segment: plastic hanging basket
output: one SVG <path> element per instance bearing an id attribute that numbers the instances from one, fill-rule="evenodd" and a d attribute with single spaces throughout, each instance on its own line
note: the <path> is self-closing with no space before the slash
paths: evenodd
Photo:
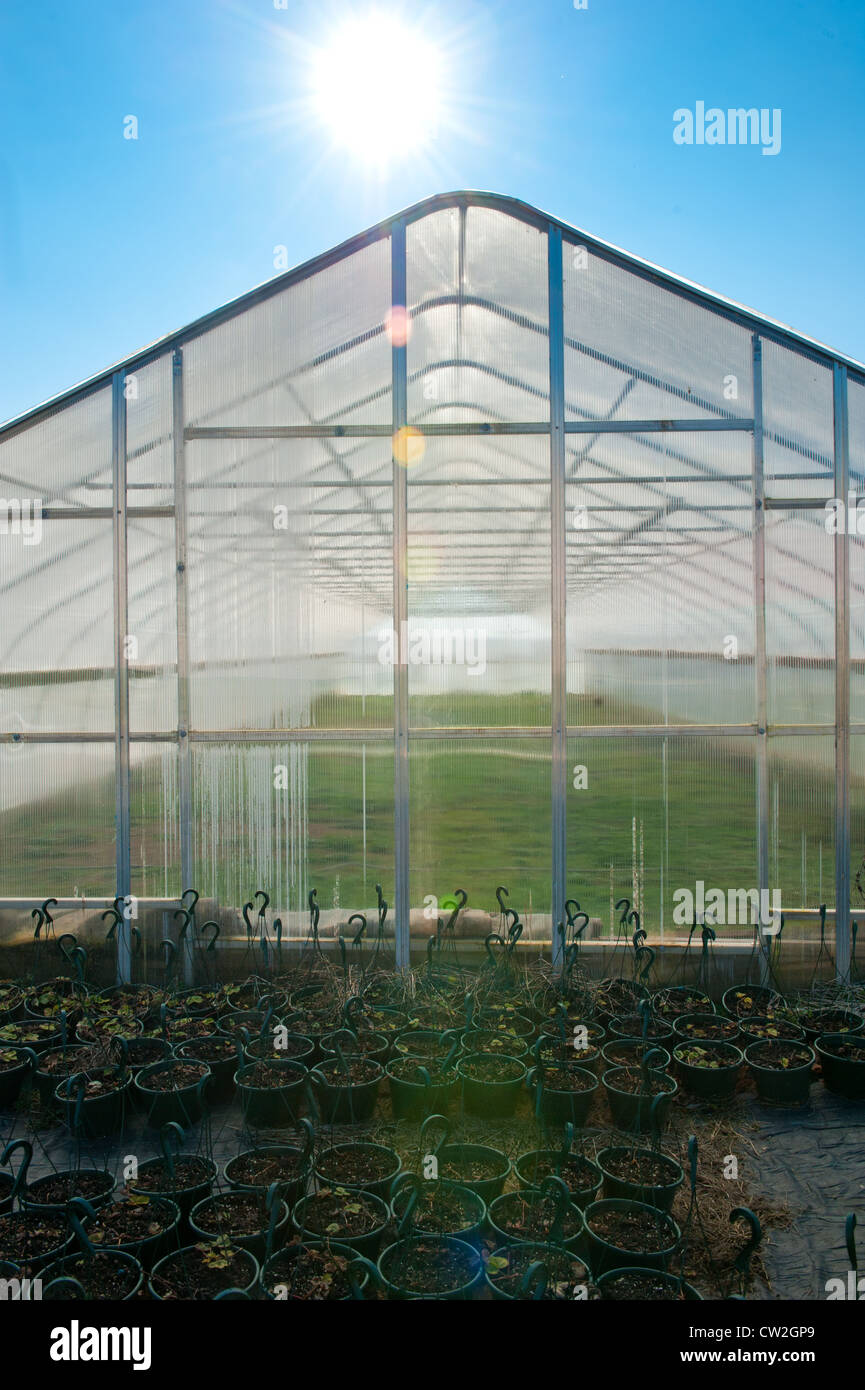
<path id="1" fill-rule="evenodd" d="M 603 1199 L 586 1208 L 585 1219 L 589 1244 L 588 1256 L 590 1265 L 598 1276 L 611 1270 L 626 1268 L 645 1268 L 666 1270 L 678 1247 L 681 1237 L 681 1230 L 669 1214 L 647 1204 L 621 1199 Z M 634 1249 L 627 1229 L 632 1225 L 637 1229 L 633 1240 L 646 1248 Z M 654 1234 L 644 1235 L 639 1227 L 651 1227 Z"/>
<path id="2" fill-rule="evenodd" d="M 390 1298 L 400 1300 L 461 1301 L 471 1299 L 484 1280 L 484 1269 L 480 1255 L 471 1245 L 459 1239 L 412 1236 L 396 1242 L 385 1249 L 378 1260 L 378 1268 Z"/>

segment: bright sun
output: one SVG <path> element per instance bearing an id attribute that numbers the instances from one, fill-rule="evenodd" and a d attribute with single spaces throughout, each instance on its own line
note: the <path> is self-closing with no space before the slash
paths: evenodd
<path id="1" fill-rule="evenodd" d="M 370 164 L 384 164 L 406 155 L 417 154 L 428 148 L 435 138 L 441 111 L 442 53 L 424 35 L 391 16 L 374 12 L 362 19 L 348 20 L 313 57 L 313 96 L 316 113 L 331 130 L 335 143 Z"/>

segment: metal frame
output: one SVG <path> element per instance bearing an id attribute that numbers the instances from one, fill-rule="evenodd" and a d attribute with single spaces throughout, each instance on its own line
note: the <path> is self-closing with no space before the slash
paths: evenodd
<path id="1" fill-rule="evenodd" d="M 763 458 L 762 343 L 774 341 L 834 371 L 834 495 L 846 499 L 850 469 L 847 411 L 847 379 L 865 384 L 864 365 L 693 285 L 515 200 L 484 193 L 452 193 L 425 200 L 307 264 L 275 279 L 0 429 L 0 443 L 110 384 L 112 393 L 112 505 L 83 508 L 48 504 L 43 520 L 112 519 L 114 568 L 115 728 L 113 732 L 2 733 L 0 743 L 115 743 L 117 895 L 131 893 L 130 743 L 177 743 L 182 887 L 190 887 L 195 873 L 192 829 L 191 748 L 192 743 L 385 743 L 394 745 L 395 921 L 397 966 L 408 967 L 410 944 L 409 740 L 540 739 L 551 746 L 552 926 L 563 919 L 567 885 L 567 739 L 749 737 L 756 739 L 756 831 L 759 887 L 769 887 L 769 741 L 772 737 L 834 735 L 836 746 L 836 959 L 840 978 L 850 973 L 850 734 L 865 733 L 865 724 L 850 724 L 850 547 L 843 531 L 835 539 L 835 724 L 770 725 L 767 704 L 765 519 L 767 510 L 819 510 L 824 499 L 766 497 Z M 408 669 L 403 652 L 394 668 L 394 729 L 194 729 L 191 724 L 188 592 L 186 443 L 205 440 L 384 439 L 408 426 L 408 366 L 406 345 L 391 343 L 391 423 L 211 426 L 186 424 L 183 389 L 183 345 L 271 297 L 385 238 L 391 245 L 391 303 L 408 307 L 406 237 L 408 225 L 446 207 L 461 210 L 460 265 L 467 208 L 491 208 L 532 226 L 547 237 L 548 322 L 523 325 L 549 339 L 549 414 L 544 420 L 449 423 L 430 420 L 419 426 L 428 437 L 550 437 L 551 727 L 409 728 Z M 737 724 L 572 726 L 567 723 L 567 519 L 568 437 L 611 435 L 701 434 L 709 431 L 753 435 L 752 473 L 724 481 L 748 483 L 741 510 L 751 507 L 755 641 L 755 721 Z M 753 417 L 719 415 L 666 419 L 566 419 L 563 244 L 585 246 L 593 255 L 751 332 L 752 341 Z M 138 518 L 173 518 L 176 562 L 177 730 L 130 732 L 129 673 L 124 648 L 128 622 L 128 520 Z M 171 354 L 174 505 L 130 506 L 135 490 L 127 481 L 125 376 Z M 392 489 L 393 522 L 392 577 L 394 628 L 400 634 L 407 619 L 408 478 L 394 446 L 390 478 L 363 486 Z M 118 934 L 118 978 L 128 978 L 131 960 L 128 929 Z M 674 483 L 675 476 L 631 478 L 646 487 Z M 530 476 L 507 484 L 544 485 L 545 478 Z M 553 930 L 554 965 L 560 965 L 559 941 Z M 831 484 L 825 471 L 806 475 Z M 327 488 L 358 486 L 335 479 Z M 626 484 L 629 479 L 615 475 L 608 482 Z"/>

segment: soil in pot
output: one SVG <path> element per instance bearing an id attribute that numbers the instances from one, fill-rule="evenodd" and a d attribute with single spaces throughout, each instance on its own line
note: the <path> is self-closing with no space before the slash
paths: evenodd
<path id="1" fill-rule="evenodd" d="M 137 1177 L 129 1180 L 130 1191 L 159 1195 L 166 1195 L 178 1202 L 183 1195 L 212 1184 L 215 1176 L 215 1167 L 211 1161 L 195 1155 L 178 1155 L 173 1160 L 173 1167 L 171 1171 L 163 1158 L 155 1158 L 147 1161 L 139 1166 Z M 204 1192 L 198 1194 L 197 1200 L 202 1200 Z"/>
<path id="2" fill-rule="evenodd" d="M 666 1212 L 670 1210 L 676 1193 L 683 1184 L 684 1172 L 678 1161 L 656 1150 L 622 1145 L 609 1147 L 598 1154 L 597 1161 L 604 1175 L 604 1195 L 608 1198 L 620 1198 L 644 1203 Z"/>
<path id="3" fill-rule="evenodd" d="M 702 1040 L 697 1042 L 681 1043 L 675 1047 L 673 1054 L 683 1086 L 691 1093 L 705 1098 L 718 1100 L 728 1098 L 734 1093 L 744 1057 L 739 1049 L 731 1044 L 720 1041 Z"/>
<path id="4" fill-rule="evenodd" d="M 572 1199 L 576 1205 L 581 1206 L 596 1197 L 602 1181 L 602 1173 L 597 1165 L 580 1153 L 570 1152 L 562 1159 L 561 1151 L 550 1149 L 533 1151 L 521 1157 L 516 1166 L 516 1175 L 521 1187 L 539 1187 L 547 1176 L 553 1175 L 561 1177 L 571 1193 Z"/>
<path id="5" fill-rule="evenodd" d="M 834 1008 L 807 1008 L 796 1011 L 796 1020 L 804 1030 L 809 1039 L 825 1034 L 848 1033 L 856 1034 L 862 1031 L 864 1021 L 862 1015 L 849 1010 Z"/>
<path id="6" fill-rule="evenodd" d="M 670 1052 L 654 1043 L 646 1043 L 624 1039 L 606 1043 L 602 1050 L 603 1061 L 614 1067 L 631 1067 L 637 1065 L 651 1050 L 658 1054 L 652 1064 L 654 1070 L 664 1070 L 671 1062 Z"/>
<path id="7" fill-rule="evenodd" d="M 653 1009 L 664 1018 L 671 1021 L 683 1015 L 698 1013 L 714 1013 L 714 1006 L 708 995 L 701 991 L 690 987 L 674 987 L 659 990 L 652 998 Z"/>
<path id="8" fill-rule="evenodd" d="M 315 1165 L 316 1176 L 326 1185 L 332 1187 L 365 1189 L 379 1196 L 385 1196 L 390 1184 L 400 1171 L 401 1160 L 393 1149 L 373 1143 L 359 1142 L 336 1145 L 323 1151 Z"/>
<path id="9" fill-rule="evenodd" d="M 648 1078 L 645 1078 L 641 1067 L 624 1066 L 614 1069 L 615 1075 L 611 1077 L 610 1072 L 605 1073 L 605 1083 L 609 1077 L 608 1084 L 617 1090 L 632 1095 L 646 1094 L 653 1096 L 660 1094 L 673 1094 L 675 1085 L 670 1077 L 654 1068 L 649 1069 Z"/>
<path id="10" fill-rule="evenodd" d="M 462 1040 L 462 1048 L 467 1053 L 487 1053 L 501 1056 L 506 1055 L 518 1058 L 524 1057 L 528 1050 L 527 1040 L 508 1029 L 500 1030 L 477 1029 L 465 1033 Z"/>
<path id="11" fill-rule="evenodd" d="M 5 1044 L 23 1047 L 28 1047 L 38 1053 L 61 1041 L 59 1025 L 56 1021 L 31 1018 L 0 1025 L 0 1048 Z"/>
<path id="12" fill-rule="evenodd" d="M 277 1036 L 269 1031 L 264 1037 L 258 1036 L 244 1046 L 244 1056 L 247 1061 L 268 1060 L 298 1060 L 306 1063 L 316 1051 L 316 1043 L 310 1038 L 298 1033 L 280 1034 L 279 1040 L 282 1045 L 277 1046 Z"/>
<path id="13" fill-rule="evenodd" d="M 476 1233 L 485 1216 L 485 1206 L 481 1199 L 469 1189 L 444 1181 L 422 1183 L 405 1234 L 448 1236 L 470 1240 Z M 406 1211 L 411 1194 L 411 1188 L 397 1194 L 391 1203 L 394 1216 L 398 1223 Z"/>
<path id="14" fill-rule="evenodd" d="M 750 1041 L 764 1040 L 780 1040 L 805 1041 L 804 1029 L 794 1022 L 777 1015 L 743 1016 L 740 1021 L 740 1029 L 742 1036 Z"/>
<path id="15" fill-rule="evenodd" d="M 480 1256 L 464 1241 L 442 1238 L 409 1238 L 397 1242 L 384 1252 L 379 1262 L 379 1268 L 383 1276 L 400 1296 L 443 1297 L 464 1293 L 477 1281 L 481 1268 Z"/>
<path id="16" fill-rule="evenodd" d="M 669 1301 L 674 1302 L 699 1299 L 700 1295 L 690 1285 L 679 1280 L 674 1276 L 656 1270 L 625 1269 L 612 1271 L 600 1278 L 599 1285 L 603 1300 L 624 1301 Z"/>
<path id="17" fill-rule="evenodd" d="M 820 1062 L 823 1081 L 829 1090 L 850 1100 L 865 1100 L 865 1038 L 858 1034 L 837 1034 L 821 1036 L 814 1045 Z"/>
<path id="18" fill-rule="evenodd" d="M 631 1012 L 636 1001 L 646 996 L 646 990 L 633 982 L 622 979 L 601 982 L 595 996 L 595 1003 L 598 1011 L 609 1016 L 617 1016 Z"/>
<path id="19" fill-rule="evenodd" d="M 206 1198 L 193 1208 L 190 1219 L 194 1230 L 209 1239 L 225 1238 L 236 1244 L 255 1250 L 263 1250 L 272 1215 L 267 1209 L 265 1193 L 253 1190 L 236 1189 L 215 1197 Z M 288 1219 L 288 1209 L 284 1201 L 277 1196 L 275 1200 L 279 1210 L 275 1223 L 276 1243 Z"/>
<path id="20" fill-rule="evenodd" d="M 782 1002 L 779 995 L 766 987 L 745 985 L 726 990 L 722 998 L 723 1005 L 729 1014 L 739 1018 L 767 1012 L 773 1004 Z"/>
<path id="21" fill-rule="evenodd" d="M 129 1247 L 134 1253 L 146 1242 L 155 1242 L 157 1238 L 168 1233 L 177 1225 L 179 1214 L 177 1206 L 173 1201 L 135 1193 L 98 1209 L 86 1228 L 86 1233 L 92 1244 L 115 1248 Z"/>
<path id="22" fill-rule="evenodd" d="M 175 1060 L 161 1069 L 148 1073 L 141 1083 L 149 1091 L 164 1093 L 176 1092 L 195 1087 L 206 1073 L 207 1068 L 197 1060 Z"/>
<path id="23" fill-rule="evenodd" d="M 46 1262 L 46 1257 L 60 1253 L 69 1240 L 71 1232 L 65 1216 L 55 1212 L 37 1213 L 24 1211 L 0 1217 L 0 1261 L 7 1261 L 20 1267 L 23 1273 L 38 1268 Z"/>
<path id="24" fill-rule="evenodd" d="M 301 1177 L 308 1161 L 306 1156 L 299 1148 L 273 1146 L 246 1152 L 235 1157 L 226 1164 L 225 1173 L 227 1180 L 235 1187 L 260 1189 L 266 1192 L 272 1183 L 289 1184 L 297 1182 Z"/>
<path id="25" fill-rule="evenodd" d="M 338 1301 L 351 1299 L 353 1295 L 347 1269 L 357 1253 L 347 1246 L 310 1243 L 306 1245 L 288 1245 L 269 1260 L 263 1274 L 262 1285 L 272 1297 L 285 1296 L 288 1301 Z M 280 1294 L 284 1288 L 287 1294 Z"/>
<path id="26" fill-rule="evenodd" d="M 499 1248 L 485 1259 L 485 1269 L 488 1281 L 495 1292 L 511 1299 L 518 1299 L 524 1278 L 532 1264 L 539 1261 L 544 1265 L 547 1275 L 547 1285 L 542 1301 L 573 1301 L 575 1286 L 585 1286 L 590 1302 L 601 1297 L 593 1283 L 587 1266 L 577 1255 L 562 1248 L 543 1243 L 521 1243 Z"/>
<path id="27" fill-rule="evenodd" d="M 484 1054 L 477 1054 L 460 1062 L 460 1073 L 471 1080 L 486 1083 L 500 1083 L 522 1079 L 525 1069 L 518 1059 L 507 1057 L 494 1057 Z"/>
<path id="28" fill-rule="evenodd" d="M 64 1207 L 73 1197 L 81 1197 L 95 1206 L 109 1198 L 114 1188 L 114 1178 L 109 1172 L 102 1170 L 84 1169 L 49 1174 L 28 1183 L 23 1196 L 26 1205 L 33 1204 L 43 1206 Z"/>
<path id="29" fill-rule="evenodd" d="M 543 1242 L 548 1239 L 559 1209 L 559 1197 L 541 1195 L 536 1189 L 504 1194 L 492 1203 L 489 1212 L 490 1221 L 506 1240 Z M 579 1239 L 584 1229 L 581 1211 L 572 1201 L 565 1208 L 556 1238 L 556 1243 L 566 1246 L 571 1242 Z"/>
<path id="30" fill-rule="evenodd" d="M 702 1041 L 700 1040 L 735 1042 L 740 1030 L 738 1020 L 718 1014 L 694 1014 L 681 1016 L 675 1020 L 674 1031 L 677 1036 L 686 1041 Z"/>
<path id="31" fill-rule="evenodd" d="M 675 1244 L 675 1235 L 669 1222 L 661 1214 L 642 1204 L 632 1203 L 619 1207 L 602 1202 L 587 1213 L 587 1224 L 592 1234 L 618 1250 L 644 1256 L 668 1250 Z"/>
<path id="32" fill-rule="evenodd" d="M 253 1256 L 245 1250 L 235 1248 L 227 1238 L 221 1237 L 216 1240 L 185 1247 L 162 1258 L 154 1268 L 148 1282 L 151 1293 L 162 1300 L 211 1300 L 224 1290 L 230 1288 L 248 1289 L 258 1278 L 258 1265 Z"/>
<path id="33" fill-rule="evenodd" d="M 44 1290 L 52 1280 L 63 1277 L 76 1279 L 90 1299 L 122 1301 L 132 1296 L 142 1281 L 142 1271 L 139 1262 L 132 1257 L 116 1252 L 106 1252 L 92 1255 L 83 1253 L 74 1254 L 56 1261 L 42 1271 L 40 1276 Z M 60 1289 L 55 1293 L 42 1296 L 48 1300 L 66 1301 L 75 1299 L 79 1296 L 73 1291 Z"/>
<path id="34" fill-rule="evenodd" d="M 608 1033 L 612 1037 L 641 1040 L 645 1037 L 663 1042 L 672 1036 L 673 1028 L 669 1022 L 662 1018 L 650 1016 L 644 1032 L 644 1018 L 638 1012 L 616 1016 L 610 1019 Z"/>
<path id="35" fill-rule="evenodd" d="M 386 1224 L 387 1210 L 382 1200 L 360 1189 L 332 1188 L 325 1187 L 299 1202 L 293 1214 L 294 1222 L 302 1231 L 320 1239 L 332 1239 L 339 1242 L 353 1242 L 360 1238 L 372 1236 Z"/>

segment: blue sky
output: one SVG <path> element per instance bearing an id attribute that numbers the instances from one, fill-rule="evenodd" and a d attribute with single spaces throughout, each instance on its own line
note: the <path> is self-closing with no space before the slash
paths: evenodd
<path id="1" fill-rule="evenodd" d="M 590 0 L 578 11 L 571 0 L 449 0 L 435 5 L 345 0 L 203 0 L 2 0 L 0 27 L 0 420 L 11 417 L 274 275 L 273 246 L 286 245 L 289 264 L 298 264 L 429 193 L 475 187 L 511 194 L 864 360 L 863 298 L 865 6 L 858 0 L 717 0 Z M 448 103 L 433 144 L 377 169 L 339 146 L 308 104 L 308 54 L 329 44 L 346 20 L 373 10 L 398 14 L 441 52 Z M 766 157 L 759 146 L 675 144 L 673 112 L 700 102 L 724 109 L 741 106 L 782 110 L 782 151 Z M 394 122 L 400 89 L 409 102 L 416 85 L 410 72 L 394 76 Z M 138 140 L 123 139 L 124 116 L 138 117 Z"/>

